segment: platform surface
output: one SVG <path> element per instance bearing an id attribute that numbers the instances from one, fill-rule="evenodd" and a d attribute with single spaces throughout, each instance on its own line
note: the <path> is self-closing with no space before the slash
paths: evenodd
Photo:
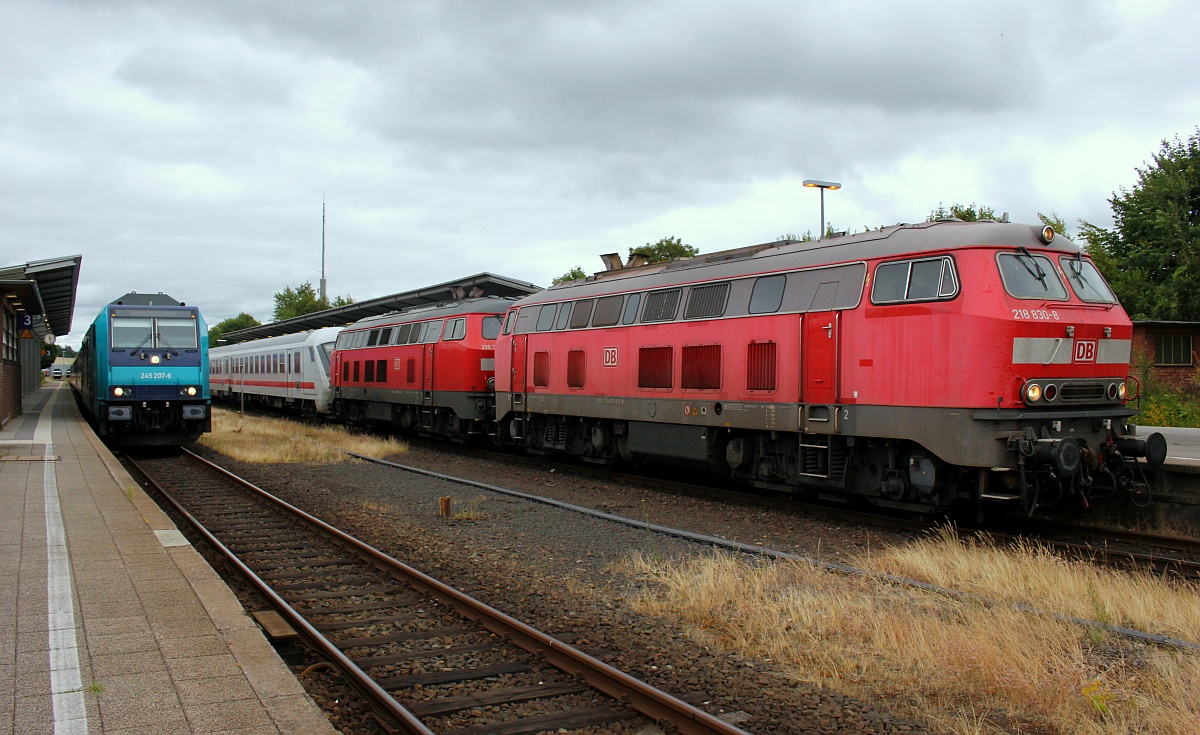
<path id="1" fill-rule="evenodd" d="M 335 732 L 226 586 L 150 498 L 142 492 L 80 418 L 67 384 L 56 381 L 25 398 L 24 413 L 0 430 L 0 568 L 0 735 L 37 735 L 237 733 L 243 735 L 310 733 L 327 735 Z"/>

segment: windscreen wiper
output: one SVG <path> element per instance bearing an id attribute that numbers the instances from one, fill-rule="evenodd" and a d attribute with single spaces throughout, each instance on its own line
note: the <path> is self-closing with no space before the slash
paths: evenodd
<path id="1" fill-rule="evenodd" d="M 178 350 L 172 346 L 161 333 L 155 332 L 156 342 L 166 347 L 170 352 L 176 356 L 180 354 Z"/>
<path id="2" fill-rule="evenodd" d="M 1048 291 L 1048 286 L 1046 282 L 1046 274 L 1038 262 L 1030 253 L 1025 246 L 1019 246 L 1018 249 L 1030 262 L 1020 261 L 1030 275 L 1037 279 Z"/>

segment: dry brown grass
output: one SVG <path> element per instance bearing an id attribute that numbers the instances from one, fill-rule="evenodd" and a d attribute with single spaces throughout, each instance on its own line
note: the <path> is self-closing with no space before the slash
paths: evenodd
<path id="1" fill-rule="evenodd" d="M 642 557 L 630 561 L 630 568 L 648 584 L 635 594 L 634 605 L 648 613 L 682 619 L 705 641 L 770 660 L 799 679 L 853 693 L 913 703 L 914 712 L 955 733 L 1037 732 L 1088 735 L 1127 733 L 1200 733 L 1200 656 L 1109 640 L 1080 626 L 999 606 L 990 608 L 865 577 L 847 577 L 808 564 L 756 562 L 739 557 L 720 555 L 673 565 Z M 979 576 L 960 566 L 962 579 Z"/>
<path id="2" fill-rule="evenodd" d="M 1160 578 L 1144 573 L 1132 573 L 1100 567 L 1086 562 L 1067 560 L 1035 542 L 1024 542 L 1014 547 L 1000 547 L 981 537 L 960 538 L 953 529 L 943 529 L 931 537 L 856 560 L 859 566 L 882 572 L 904 576 L 1013 603 L 1022 603 L 1057 613 L 1163 634 L 1200 643 L 1200 587 L 1171 577 Z"/>
<path id="3" fill-rule="evenodd" d="M 201 436 L 200 443 L 223 454 L 245 462 L 260 463 L 340 462 L 352 459 L 345 453 L 352 452 L 380 458 L 408 451 L 406 445 L 394 439 L 356 433 L 341 427 L 308 424 L 277 418 L 242 415 L 230 410 L 213 408 L 213 432 Z"/>

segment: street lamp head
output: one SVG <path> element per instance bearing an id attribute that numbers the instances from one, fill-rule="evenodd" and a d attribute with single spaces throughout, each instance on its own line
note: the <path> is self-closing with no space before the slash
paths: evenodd
<path id="1" fill-rule="evenodd" d="M 835 182 L 819 180 L 807 179 L 802 182 L 803 186 L 811 188 L 819 188 L 824 189 L 837 190 L 841 188 L 840 182 Z"/>

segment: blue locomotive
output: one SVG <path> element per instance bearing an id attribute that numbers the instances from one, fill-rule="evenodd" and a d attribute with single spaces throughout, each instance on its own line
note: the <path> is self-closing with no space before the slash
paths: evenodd
<path id="1" fill-rule="evenodd" d="M 89 328 L 84 338 L 70 380 L 81 409 L 100 437 L 110 444 L 125 446 L 175 445 L 192 442 L 211 429 L 207 328 L 198 308 L 184 304 L 164 294 L 130 293 L 106 305 Z"/>

